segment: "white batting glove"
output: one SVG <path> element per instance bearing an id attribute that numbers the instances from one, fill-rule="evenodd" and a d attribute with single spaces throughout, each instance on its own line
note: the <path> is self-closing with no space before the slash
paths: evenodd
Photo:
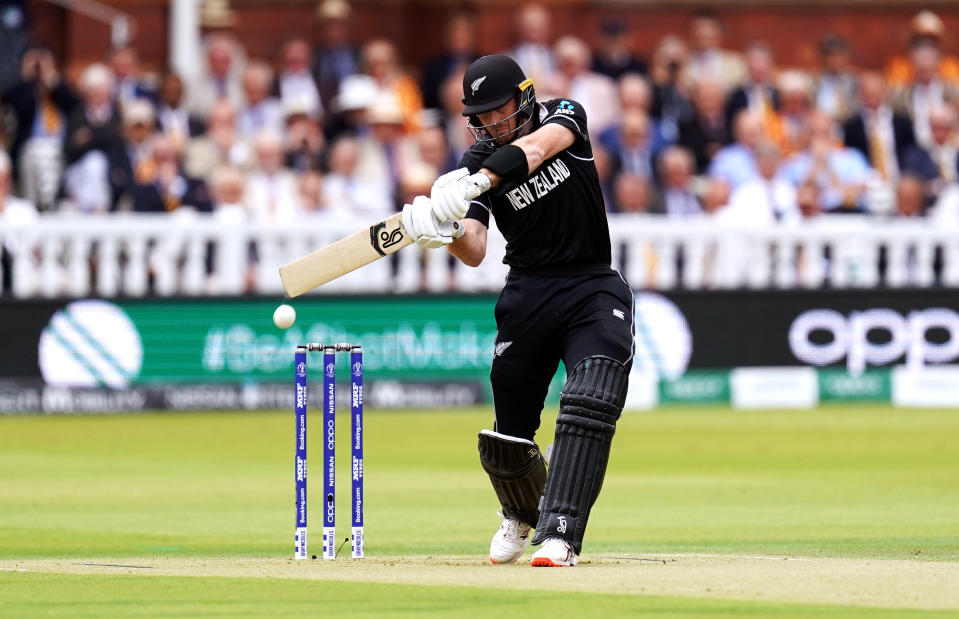
<path id="1" fill-rule="evenodd" d="M 439 221 L 446 222 L 454 222 L 463 218 L 467 213 L 470 201 L 489 189 L 491 184 L 489 177 L 482 173 L 478 173 L 470 175 L 467 168 L 461 168 L 438 177 L 431 189 L 430 198 L 433 204 L 433 211 Z"/>
<path id="2" fill-rule="evenodd" d="M 402 223 L 404 228 L 418 245 L 428 248 L 437 248 L 450 243 L 454 240 L 462 236 L 465 230 L 461 224 L 449 222 L 441 222 L 436 219 L 433 207 L 430 199 L 424 196 L 417 196 L 411 204 L 405 204 L 402 213 Z"/>

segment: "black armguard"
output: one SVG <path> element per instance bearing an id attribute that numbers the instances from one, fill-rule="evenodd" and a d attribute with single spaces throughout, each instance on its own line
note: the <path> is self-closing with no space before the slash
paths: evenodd
<path id="1" fill-rule="evenodd" d="M 507 183 L 525 179 L 529 173 L 528 162 L 524 150 L 514 145 L 508 144 L 499 148 L 482 163 L 483 167 L 498 175 L 502 181 Z"/>

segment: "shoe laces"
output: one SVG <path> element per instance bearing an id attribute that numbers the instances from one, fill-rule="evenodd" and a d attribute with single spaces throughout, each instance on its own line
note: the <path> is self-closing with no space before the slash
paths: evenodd
<path id="1" fill-rule="evenodd" d="M 504 537 L 514 541 L 522 540 L 527 538 L 529 534 L 530 528 L 520 521 L 503 516 L 502 512 L 498 512 L 499 515 L 504 518 L 501 528 L 505 529 L 504 532 Z"/>

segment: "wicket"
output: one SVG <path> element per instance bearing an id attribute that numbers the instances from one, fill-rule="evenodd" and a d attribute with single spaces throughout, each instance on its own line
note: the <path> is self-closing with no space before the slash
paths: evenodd
<path id="1" fill-rule="evenodd" d="M 336 493 L 336 466 L 335 457 L 336 435 L 336 387 L 335 383 L 336 352 L 350 352 L 351 399 L 351 495 L 352 513 L 351 534 L 353 558 L 364 558 L 363 405 L 363 354 L 361 346 L 342 343 L 331 345 L 310 343 L 297 346 L 294 358 L 294 401 L 295 423 L 294 468 L 296 515 L 294 543 L 294 559 L 300 560 L 309 558 L 307 547 L 307 452 L 306 446 L 307 390 L 307 352 L 323 352 L 324 395 L 323 424 L 325 438 L 323 448 L 325 503 L 323 535 L 323 559 L 334 559 L 336 551 L 335 497 Z"/>

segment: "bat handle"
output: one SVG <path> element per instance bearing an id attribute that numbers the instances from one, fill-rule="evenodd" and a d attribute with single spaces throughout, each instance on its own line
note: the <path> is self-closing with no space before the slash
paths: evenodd
<path id="1" fill-rule="evenodd" d="M 467 199 L 471 201 L 489 189 L 491 184 L 489 178 L 484 174 L 480 172 L 472 175 L 466 180 L 472 181 L 472 183 L 467 189 L 465 193 Z"/>
<path id="2" fill-rule="evenodd" d="M 483 192 L 479 185 L 474 184 L 469 187 L 466 192 L 466 197 L 468 200 L 472 200 L 478 197 Z"/>

